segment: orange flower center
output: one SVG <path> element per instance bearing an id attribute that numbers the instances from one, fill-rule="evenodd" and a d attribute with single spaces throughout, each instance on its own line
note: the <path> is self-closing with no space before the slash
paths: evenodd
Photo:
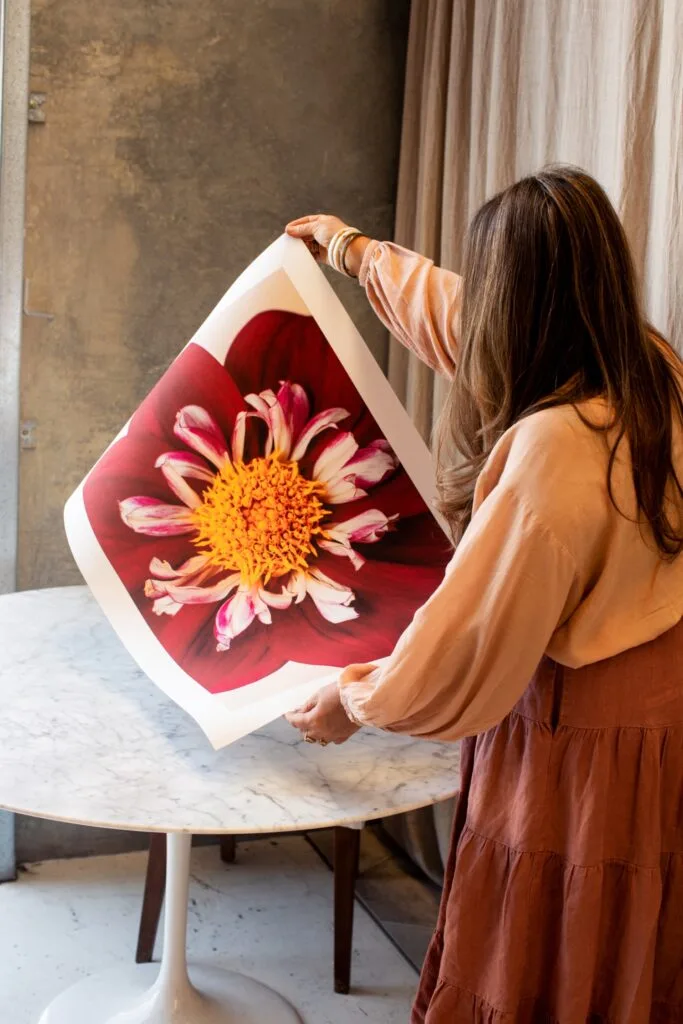
<path id="1" fill-rule="evenodd" d="M 240 573 L 244 582 L 252 584 L 259 582 L 267 583 L 270 579 L 307 566 L 309 558 L 317 553 L 312 541 L 315 536 L 323 533 L 322 521 L 329 513 L 322 504 L 323 485 L 301 477 L 297 463 L 285 460 L 276 452 L 267 457 L 225 466 L 202 494 L 202 504 L 193 511 L 197 532 L 194 542 L 199 550 L 208 555 L 215 568 Z"/>

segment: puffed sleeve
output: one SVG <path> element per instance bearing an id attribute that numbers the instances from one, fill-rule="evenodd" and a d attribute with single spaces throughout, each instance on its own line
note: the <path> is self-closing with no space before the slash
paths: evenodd
<path id="1" fill-rule="evenodd" d="M 358 277 L 375 312 L 392 334 L 404 345 L 433 369 L 450 377 L 453 375 L 457 351 L 462 285 L 462 279 L 455 273 L 436 267 L 432 261 L 409 250 L 390 242 L 373 242 L 366 250 Z"/>
<path id="2" fill-rule="evenodd" d="M 481 504 L 454 555 L 441 586 L 415 616 L 391 656 L 378 666 L 350 666 L 340 680 L 341 700 L 354 722 L 435 739 L 455 740 L 482 732 L 503 720 L 521 696 L 546 649 L 552 635 L 581 599 L 581 586 L 573 557 L 536 515 L 528 503 L 512 486 L 497 485 Z"/>

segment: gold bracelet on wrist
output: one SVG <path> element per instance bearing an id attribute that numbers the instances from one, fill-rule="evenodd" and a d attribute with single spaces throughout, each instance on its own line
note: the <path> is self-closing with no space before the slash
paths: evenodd
<path id="1" fill-rule="evenodd" d="M 356 229 L 345 226 L 334 235 L 329 248 L 329 260 L 334 269 L 343 274 L 343 271 L 338 261 L 338 252 L 341 244 L 347 235 Z"/>
<path id="2" fill-rule="evenodd" d="M 328 262 L 330 266 L 334 269 L 336 269 L 336 266 L 334 258 L 335 254 L 335 250 L 338 243 L 338 232 L 332 238 L 328 247 Z"/>
<path id="3" fill-rule="evenodd" d="M 354 228 L 346 227 L 336 233 L 333 237 L 328 248 L 328 261 L 333 268 L 346 276 L 353 276 L 349 274 L 345 264 L 345 257 L 348 247 L 355 238 L 362 236 L 362 232 Z"/>
<path id="4" fill-rule="evenodd" d="M 346 258 L 350 247 L 355 240 L 360 237 L 364 237 L 362 232 L 358 231 L 354 231 L 353 233 L 346 236 L 339 245 L 337 257 L 342 271 L 347 277 L 355 278 L 357 276 L 350 272 L 346 263 Z"/>

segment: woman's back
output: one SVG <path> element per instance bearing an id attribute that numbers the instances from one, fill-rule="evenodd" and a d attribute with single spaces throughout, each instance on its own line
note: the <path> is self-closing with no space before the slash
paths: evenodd
<path id="1" fill-rule="evenodd" d="M 477 733 L 496 723 L 515 705 L 544 654 L 571 668 L 594 663 L 656 638 L 683 618 L 683 559 L 664 556 L 644 516 L 638 514 L 628 440 L 622 438 L 610 467 L 616 432 L 604 429 L 609 413 L 605 400 L 594 398 L 574 403 L 550 405 L 515 420 L 488 454 L 473 493 L 471 524 L 462 537 L 440 592 L 422 609 L 387 666 L 366 676 L 347 674 L 341 691 L 345 706 L 355 720 L 449 740 Z M 372 243 L 367 249 L 359 277 L 375 310 L 391 330 L 426 362 L 452 377 L 458 355 L 462 279 L 433 265 L 431 261 L 391 243 Z M 679 478 L 683 479 L 683 440 L 680 421 L 672 409 L 672 461 Z M 674 487 L 666 508 L 672 522 L 680 521 L 683 501 Z"/>
<path id="2" fill-rule="evenodd" d="M 509 429 L 492 452 L 477 485 L 475 508 L 498 486 L 508 487 L 521 494 L 541 527 L 571 555 L 577 574 L 560 621 L 545 652 L 564 665 L 576 667 L 604 659 L 657 637 L 683 618 L 683 558 L 664 558 L 646 521 L 638 515 L 629 449 L 626 440 L 621 441 L 612 471 L 612 498 L 608 492 L 608 465 L 615 432 L 596 429 L 609 421 L 606 401 L 594 398 L 575 407 L 568 405 L 555 406 L 532 414 Z M 677 418 L 674 422 L 674 466 L 683 480 L 683 436 Z M 552 580 L 547 581 L 546 599 L 551 599 Z M 682 500 L 674 495 L 672 499 L 683 513 Z"/>

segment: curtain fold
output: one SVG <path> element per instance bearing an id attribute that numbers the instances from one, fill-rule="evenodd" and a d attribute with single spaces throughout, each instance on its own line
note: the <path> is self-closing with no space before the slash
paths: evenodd
<path id="1" fill-rule="evenodd" d="M 579 164 L 601 181 L 619 211 L 631 243 L 649 317 L 680 349 L 683 339 L 683 2 L 674 0 L 412 0 L 395 235 L 396 241 L 431 257 L 439 264 L 459 271 L 467 223 L 484 199 L 523 175 L 555 161 Z M 395 342 L 391 342 L 388 378 L 426 439 L 445 397 L 445 384 Z M 448 807 L 407 815 L 387 827 L 431 877 L 439 878 L 450 820 Z"/>

